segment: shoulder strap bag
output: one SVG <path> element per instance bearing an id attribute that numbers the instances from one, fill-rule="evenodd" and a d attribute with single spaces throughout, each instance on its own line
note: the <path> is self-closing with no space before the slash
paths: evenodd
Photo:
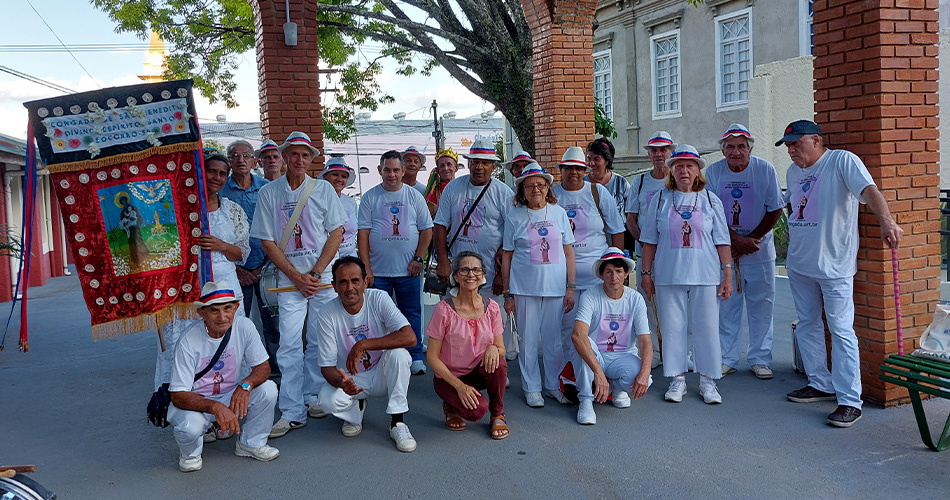
<path id="1" fill-rule="evenodd" d="M 440 295 L 444 295 L 447 290 L 447 284 L 440 279 L 437 274 L 437 263 L 434 258 L 436 252 L 430 250 L 428 259 L 425 266 L 425 277 L 423 287 L 425 292 Z M 448 244 L 447 249 L 450 250 L 464 226 L 468 221 L 481 200 L 491 185 L 491 178 L 481 191 L 468 211 L 462 219 L 458 227 L 456 228 L 454 236 Z"/>

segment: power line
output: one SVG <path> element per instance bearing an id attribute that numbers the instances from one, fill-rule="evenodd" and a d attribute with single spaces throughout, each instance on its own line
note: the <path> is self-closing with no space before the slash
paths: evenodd
<path id="1" fill-rule="evenodd" d="M 95 44 L 73 44 L 64 46 L 62 45 L 38 44 L 0 44 L 0 52 L 11 53 L 43 53 L 66 52 L 117 52 L 140 51 L 149 49 L 150 45 L 146 43 L 97 43 Z"/>
<path id="2" fill-rule="evenodd" d="M 75 93 L 75 90 L 64 87 L 59 85 L 10 68 L 0 65 L 0 71 L 4 72 L 9 74 L 47 87 L 68 94 Z"/>
<path id="3" fill-rule="evenodd" d="M 62 40 L 55 32 L 33 5 L 31 1 L 27 0 L 27 2 L 31 8 L 46 26 L 54 36 L 60 43 L 77 63 L 101 90 L 101 87 L 98 82 L 82 64 L 71 51 L 67 48 L 65 44 Z"/>

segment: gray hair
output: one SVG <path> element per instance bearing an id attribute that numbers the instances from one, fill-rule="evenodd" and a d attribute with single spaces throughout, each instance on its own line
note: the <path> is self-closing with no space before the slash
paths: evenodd
<path id="1" fill-rule="evenodd" d="M 244 140 L 236 140 L 228 145 L 226 149 L 226 153 L 229 158 L 230 156 L 236 146 L 242 145 L 247 147 L 253 154 L 254 148 L 248 141 Z"/>
<path id="2" fill-rule="evenodd" d="M 452 263 L 452 275 L 456 274 L 461 266 L 461 262 L 464 258 L 469 257 L 477 258 L 479 262 L 479 266 L 482 270 L 483 277 L 487 274 L 487 270 L 485 266 L 485 261 L 483 257 L 478 253 L 471 251 L 462 251 L 457 255 Z"/>

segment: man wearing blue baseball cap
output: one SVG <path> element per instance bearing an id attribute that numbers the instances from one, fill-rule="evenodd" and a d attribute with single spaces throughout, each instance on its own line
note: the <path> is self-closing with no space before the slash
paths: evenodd
<path id="1" fill-rule="evenodd" d="M 837 400 L 837 409 L 827 417 L 828 424 L 838 427 L 850 427 L 861 417 L 862 391 L 858 343 L 854 328 L 853 276 L 856 272 L 859 241 L 857 218 L 859 204 L 867 204 L 879 219 L 881 238 L 888 247 L 898 248 L 903 233 L 890 214 L 888 205 L 860 158 L 848 151 L 828 149 L 824 144 L 821 129 L 813 121 L 799 120 L 788 125 L 776 146 L 784 144 L 794 165 L 788 168 L 785 201 L 790 214 L 788 220 L 789 242 L 787 265 L 788 277 L 799 320 L 796 332 L 804 366 L 808 377 L 808 385 L 787 394 L 789 401 L 801 403 Z M 833 374 L 827 368 L 824 328 L 822 321 L 822 305 L 825 311 L 831 336 Z"/>

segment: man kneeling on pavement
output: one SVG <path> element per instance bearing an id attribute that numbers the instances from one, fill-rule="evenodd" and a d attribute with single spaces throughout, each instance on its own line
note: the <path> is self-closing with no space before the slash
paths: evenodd
<path id="1" fill-rule="evenodd" d="M 225 438 L 240 434 L 235 446 L 235 455 L 269 462 L 279 455 L 279 451 L 267 444 L 277 398 L 277 386 L 269 380 L 270 368 L 267 354 L 254 323 L 243 315 L 235 317 L 241 296 L 222 282 L 208 282 L 203 286 L 200 298 L 195 304 L 199 318 L 187 325 L 177 345 L 169 388 L 172 404 L 169 408 L 168 419 L 174 427 L 174 435 L 180 450 L 179 469 L 184 472 L 201 470 L 203 443 Z M 250 374 L 242 380 L 237 379 L 250 366 Z M 239 421 L 244 418 L 243 430 Z"/>
<path id="2" fill-rule="evenodd" d="M 387 293 L 378 289 L 367 289 L 367 274 L 365 264 L 357 257 L 347 256 L 339 259 L 332 265 L 333 285 L 338 296 L 325 306 L 319 317 L 317 331 L 319 338 L 319 363 L 326 382 L 320 392 L 319 400 L 324 411 L 343 420 L 342 432 L 345 437 L 353 437 L 361 433 L 363 417 L 368 397 L 385 397 L 389 400 L 386 411 L 391 417 L 390 435 L 400 452 L 413 452 L 417 445 L 402 418 L 408 410 L 407 396 L 412 359 L 406 348 L 416 346 L 416 337 L 408 322 Z"/>

